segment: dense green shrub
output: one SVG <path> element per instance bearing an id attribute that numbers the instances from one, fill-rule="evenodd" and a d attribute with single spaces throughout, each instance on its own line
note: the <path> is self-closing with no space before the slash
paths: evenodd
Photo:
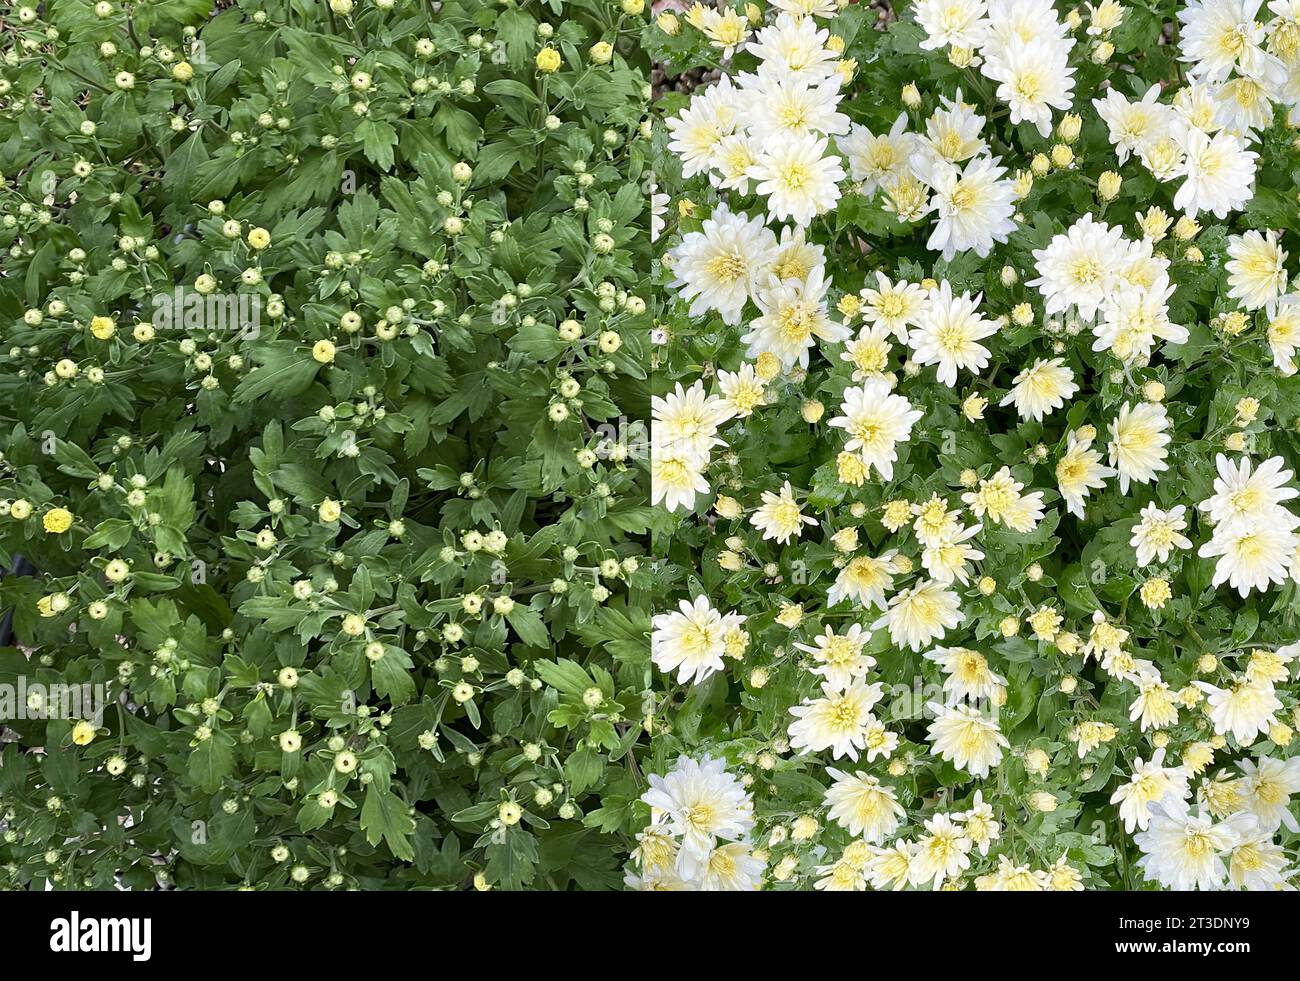
<path id="1" fill-rule="evenodd" d="M 618 884 L 638 775 L 641 698 L 647 684 L 644 436 L 646 307 L 634 268 L 649 248 L 644 202 L 646 74 L 630 41 L 643 19 L 639 0 L 532 3 L 267 0 L 212 10 L 208 0 L 54 1 L 7 10 L 0 88 L 0 243 L 0 569 L 27 559 L 36 572 L 0 581 L 0 609 L 11 609 L 15 646 L 0 648 L 9 741 L 0 760 L 1 878 L 12 887 L 252 887 L 606 887 Z M 48 717 L 60 684 L 92 687 L 77 717 Z"/>

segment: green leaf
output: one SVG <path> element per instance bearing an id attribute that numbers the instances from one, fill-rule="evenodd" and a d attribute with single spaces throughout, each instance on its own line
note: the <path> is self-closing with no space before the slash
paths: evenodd
<path id="1" fill-rule="evenodd" d="M 403 861 L 413 861 L 414 853 L 409 840 L 415 829 L 415 823 L 409 815 L 407 805 L 391 791 L 381 789 L 373 783 L 367 790 L 360 817 L 360 826 L 365 833 L 367 841 L 372 845 L 377 845 L 382 839 L 394 856 Z"/>

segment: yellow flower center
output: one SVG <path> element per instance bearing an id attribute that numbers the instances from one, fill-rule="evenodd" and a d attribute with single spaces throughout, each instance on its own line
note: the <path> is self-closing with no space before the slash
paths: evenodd
<path id="1" fill-rule="evenodd" d="M 779 315 L 779 326 L 782 339 L 788 343 L 806 343 L 811 336 L 814 321 L 811 311 L 805 303 L 793 303 L 782 309 Z"/>
<path id="2" fill-rule="evenodd" d="M 734 283 L 744 278 L 747 268 L 747 264 L 743 256 L 737 252 L 720 253 L 708 261 L 705 268 L 709 276 L 717 282 L 728 284 Z"/>
<path id="3" fill-rule="evenodd" d="M 709 802 L 700 802 L 686 809 L 683 815 L 684 822 L 696 831 L 707 832 L 713 825 L 716 817 L 715 808 Z"/>
<path id="4" fill-rule="evenodd" d="M 1214 844 L 1206 832 L 1198 830 L 1187 831 L 1184 846 L 1186 854 L 1193 859 L 1201 859 L 1214 852 Z"/>
<path id="5" fill-rule="evenodd" d="M 724 879 L 733 877 L 736 871 L 736 864 L 734 858 L 727 852 L 720 849 L 714 851 L 709 860 L 710 871 L 716 875 Z"/>
<path id="6" fill-rule="evenodd" d="M 823 649 L 824 657 L 827 663 L 837 667 L 842 667 L 852 663 L 857 656 L 857 646 L 847 636 L 834 636 L 827 640 Z"/>
<path id="7" fill-rule="evenodd" d="M 801 162 L 786 164 L 779 176 L 780 181 L 788 191 L 802 191 L 811 181 L 811 175 L 806 165 Z"/>
<path id="8" fill-rule="evenodd" d="M 855 701 L 847 696 L 837 696 L 831 700 L 829 718 L 832 728 L 842 732 L 850 731 L 856 728 L 858 723 L 858 709 Z"/>
<path id="9" fill-rule="evenodd" d="M 1091 257 L 1083 257 L 1075 260 L 1071 265 L 1070 272 L 1075 282 L 1080 285 L 1093 285 L 1101 278 L 1101 268 L 1099 263 Z"/>

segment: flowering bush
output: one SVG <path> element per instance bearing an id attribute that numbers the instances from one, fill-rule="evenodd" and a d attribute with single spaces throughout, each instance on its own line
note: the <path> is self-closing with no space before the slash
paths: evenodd
<path id="1" fill-rule="evenodd" d="M 649 262 L 641 180 L 649 156 L 646 71 L 632 40 L 641 28 L 642 0 L 574 0 L 552 4 L 338 0 L 308 5 L 271 0 L 213 9 L 209 0 L 55 0 L 7 9 L 0 83 L 0 232 L 6 252 L 0 297 L 0 611 L 11 611 L 13 641 L 0 651 L 2 881 L 19 887 L 344 888 L 618 886 L 636 796 L 648 625 L 644 456 L 646 302 L 638 272 Z"/>
<path id="2" fill-rule="evenodd" d="M 924 0 L 883 10 L 828 0 L 776 0 L 770 5 L 662 11 L 645 42 L 671 73 L 704 65 L 722 69 L 717 84 L 661 99 L 654 226 L 662 231 L 652 456 L 653 500 L 664 516 L 652 650 L 659 696 L 649 804 L 629 880 L 647 888 L 1279 888 L 1297 885 L 1297 598 L 1300 294 L 1293 283 L 1300 104 L 1300 7 L 1290 0 L 1061 6 L 1046 0 Z"/>

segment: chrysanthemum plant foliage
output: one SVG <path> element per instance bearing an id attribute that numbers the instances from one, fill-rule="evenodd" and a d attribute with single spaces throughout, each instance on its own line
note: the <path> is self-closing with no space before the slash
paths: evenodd
<path id="1" fill-rule="evenodd" d="M 0 232 L 6 252 L 0 286 L 0 568 L 35 569 L 0 582 L 0 609 L 12 610 L 12 644 L 0 651 L 6 746 L 0 759 L 1 868 L 8 886 L 113 888 L 602 888 L 618 885 L 637 795 L 647 654 L 645 282 L 648 71 L 634 42 L 645 18 L 640 0 L 251 2 L 217 9 L 204 0 L 53 2 L 6 8 L 0 87 Z"/>
<path id="2" fill-rule="evenodd" d="M 722 70 L 719 82 L 658 100 L 656 229 L 653 498 L 671 522 L 653 544 L 662 559 L 652 642 L 659 696 L 645 831 L 629 877 L 638 885 L 667 888 L 1269 888 L 1296 883 L 1297 577 L 1300 292 L 1296 292 L 1300 10 L 1292 3 L 1053 4 L 1050 0 L 924 2 L 880 8 L 819 0 L 660 12 L 645 45 L 672 73 L 705 64 Z"/>

